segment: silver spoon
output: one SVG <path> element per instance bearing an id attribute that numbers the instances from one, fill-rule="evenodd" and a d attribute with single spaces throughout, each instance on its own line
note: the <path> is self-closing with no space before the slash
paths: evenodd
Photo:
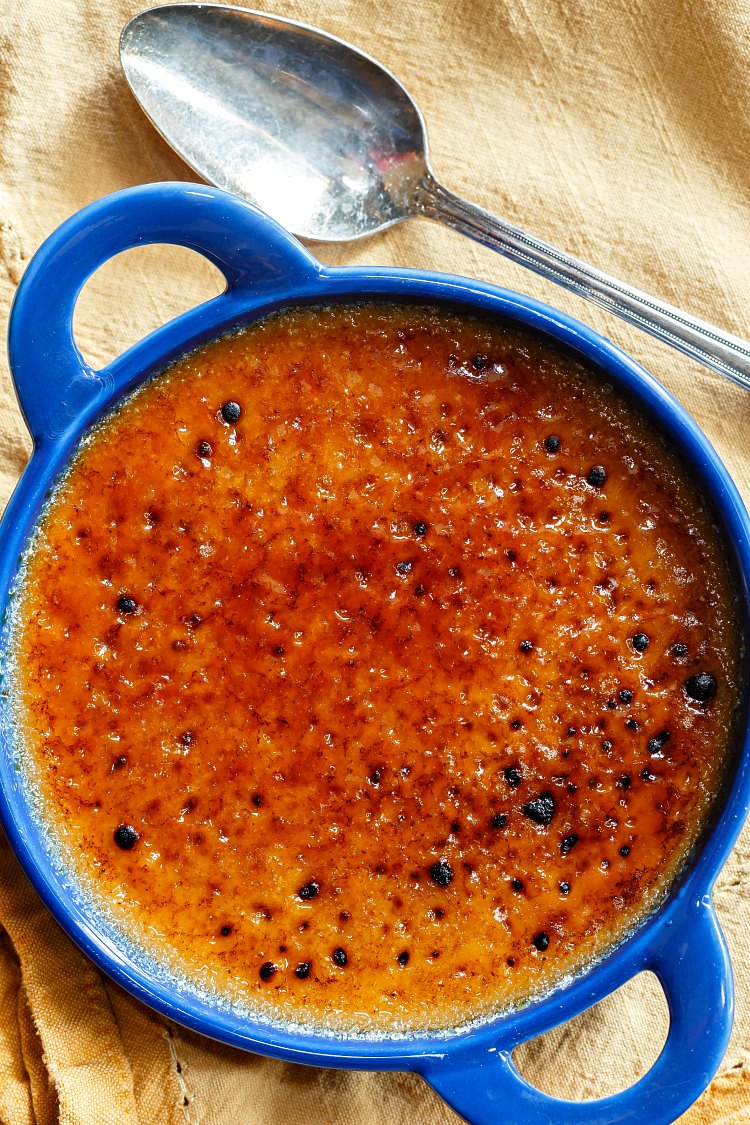
<path id="1" fill-rule="evenodd" d="M 143 109 L 169 144 L 203 179 L 255 203 L 298 236 L 312 240 L 345 241 L 368 236 L 408 217 L 421 216 L 442 222 L 599 305 L 750 390 L 750 345 L 583 263 L 465 201 L 439 184 L 430 170 L 425 126 L 418 108 L 396 78 L 373 59 L 338 38 L 299 23 L 240 8 L 203 4 L 176 4 L 150 9 L 133 18 L 122 31 L 120 51 L 123 70 Z"/>

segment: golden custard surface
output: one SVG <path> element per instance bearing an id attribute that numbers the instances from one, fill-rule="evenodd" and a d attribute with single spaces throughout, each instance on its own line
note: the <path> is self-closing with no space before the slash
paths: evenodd
<path id="1" fill-rule="evenodd" d="M 658 438 L 604 382 L 540 341 L 497 323 L 429 307 L 369 306 L 289 311 L 192 353 L 126 400 L 86 441 L 51 499 L 27 559 L 15 628 L 14 700 L 23 728 L 23 750 L 53 838 L 123 927 L 191 980 L 282 1020 L 361 1032 L 449 1027 L 488 1014 L 549 986 L 605 950 L 659 900 L 695 842 L 720 783 L 738 690 L 732 595 L 716 534 L 692 485 Z M 699 677 L 708 700 L 692 699 L 685 687 Z"/>

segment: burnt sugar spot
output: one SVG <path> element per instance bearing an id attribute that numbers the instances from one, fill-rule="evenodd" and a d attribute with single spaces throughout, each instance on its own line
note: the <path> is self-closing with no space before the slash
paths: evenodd
<path id="1" fill-rule="evenodd" d="M 607 478 L 607 471 L 605 467 L 601 465 L 594 465 L 588 472 L 586 476 L 587 483 L 592 487 L 598 489 L 602 488 L 606 482 Z"/>
<path id="2" fill-rule="evenodd" d="M 113 834 L 114 841 L 119 849 L 128 851 L 134 848 L 140 839 L 140 833 L 132 825 L 126 824 L 121 824 L 115 830 Z"/>
<path id="3" fill-rule="evenodd" d="M 447 860 L 442 860 L 433 864 L 429 869 L 429 874 L 431 879 L 437 886 L 445 888 L 453 881 L 454 873 L 452 865 Z"/>
<path id="4" fill-rule="evenodd" d="M 521 784 L 523 777 L 521 769 L 517 766 L 514 766 L 503 769 L 503 775 L 504 779 L 509 786 L 513 789 L 518 788 Z"/>
<path id="5" fill-rule="evenodd" d="M 522 810 L 525 816 L 534 823 L 541 826 L 548 826 L 551 822 L 554 816 L 556 809 L 556 802 L 553 794 L 550 790 L 546 790 L 530 801 L 523 805 Z"/>
<path id="6" fill-rule="evenodd" d="M 684 692 L 688 699 L 701 703 L 707 703 L 713 698 L 717 690 L 717 682 L 715 676 L 711 673 L 702 671 L 686 680 L 684 686 Z"/>

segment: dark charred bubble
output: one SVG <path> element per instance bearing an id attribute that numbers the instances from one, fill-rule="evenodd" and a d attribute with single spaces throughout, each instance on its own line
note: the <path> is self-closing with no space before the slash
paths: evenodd
<path id="1" fill-rule="evenodd" d="M 637 720 L 632 717 L 626 720 L 625 725 L 628 730 L 636 732 L 640 729 Z"/>
<path id="2" fill-rule="evenodd" d="M 283 645 L 279 644 L 274 647 L 273 651 L 273 655 L 279 658 L 283 657 L 285 654 L 285 649 Z"/>
<path id="3" fill-rule="evenodd" d="M 251 799 L 252 803 L 255 807 L 261 807 L 263 802 L 262 797 L 259 793 L 254 793 Z"/>
<path id="4" fill-rule="evenodd" d="M 506 963 L 508 967 L 514 967 L 516 962 L 515 963 L 515 958 L 511 956 L 506 959 Z"/>
<path id="5" fill-rule="evenodd" d="M 597 488 L 602 488 L 607 479 L 607 473 L 605 468 L 600 465 L 594 465 L 589 471 L 586 477 L 587 483 L 591 486 Z"/>
<path id="6" fill-rule="evenodd" d="M 617 705 L 617 700 L 613 698 L 607 700 L 606 705 L 608 709 L 616 709 Z"/>
<path id="7" fill-rule="evenodd" d="M 534 947 L 540 952 L 543 952 L 547 950 L 549 946 L 549 937 L 545 932 L 541 932 L 536 934 L 533 940 Z"/>
<path id="8" fill-rule="evenodd" d="M 229 424 L 235 424 L 239 419 L 242 412 L 240 404 L 233 400 L 229 400 L 221 406 L 221 413 L 223 420 Z"/>
<path id="9" fill-rule="evenodd" d="M 229 936 L 232 932 L 233 927 L 230 925 L 223 925 L 220 930 L 221 936 Z"/>
<path id="10" fill-rule="evenodd" d="M 504 779 L 511 788 L 515 788 L 519 787 L 522 781 L 522 774 L 519 768 L 514 766 L 504 769 L 503 774 Z"/>
<path id="11" fill-rule="evenodd" d="M 210 443 L 206 440 L 202 440 L 197 443 L 196 450 L 197 456 L 202 459 L 207 459 L 211 457 L 213 453 L 213 449 Z"/>
<path id="12" fill-rule="evenodd" d="M 603 511 L 599 513 L 598 519 L 600 523 L 608 523 L 612 515 L 607 511 Z"/>
<path id="13" fill-rule="evenodd" d="M 426 522 L 422 521 L 416 521 L 413 525 L 413 531 L 415 535 L 419 537 L 423 537 L 427 535 L 428 530 L 428 526 Z"/>
<path id="14" fill-rule="evenodd" d="M 523 813 L 536 824 L 544 826 L 548 826 L 553 818 L 556 808 L 554 796 L 550 791 L 545 791 L 531 801 L 523 805 Z"/>
<path id="15" fill-rule="evenodd" d="M 339 967 L 345 967 L 348 962 L 348 957 L 346 951 L 341 947 L 337 947 L 332 954 L 332 961 Z"/>
<path id="16" fill-rule="evenodd" d="M 688 654 L 688 646 L 681 642 L 676 642 L 672 648 L 672 654 L 676 659 L 681 660 L 685 659 Z"/>
<path id="17" fill-rule="evenodd" d="M 382 779 L 382 775 L 381 770 L 376 768 L 377 769 L 373 769 L 370 775 L 370 780 L 373 785 L 379 785 Z"/>
<path id="18" fill-rule="evenodd" d="M 442 887 L 447 887 L 452 881 L 454 877 L 454 873 L 452 867 L 449 862 L 442 860 L 432 865 L 429 869 L 429 873 L 430 877 L 435 884 Z"/>
<path id="19" fill-rule="evenodd" d="M 196 733 L 191 730 L 186 730 L 181 733 L 179 737 L 179 742 L 186 747 L 193 745 L 197 739 Z"/>
<path id="20" fill-rule="evenodd" d="M 567 792 L 572 794 L 577 792 L 579 787 L 576 783 L 569 782 L 566 786 Z"/>
<path id="21" fill-rule="evenodd" d="M 579 841 L 579 837 L 576 833 L 572 833 L 565 836 L 562 840 L 560 846 L 560 851 L 563 856 L 567 855 L 576 846 Z"/>
<path id="22" fill-rule="evenodd" d="M 522 892 L 524 888 L 524 884 L 521 880 L 517 878 L 513 878 L 511 882 L 512 889 L 517 892 Z"/>
<path id="23" fill-rule="evenodd" d="M 129 615 L 135 614 L 138 608 L 138 604 L 132 596 L 128 595 L 123 595 L 118 600 L 117 605 L 117 609 L 120 614 Z"/>
<path id="24" fill-rule="evenodd" d="M 481 371 L 487 367 L 488 361 L 488 357 L 481 353 L 477 353 L 471 358 L 471 363 L 475 370 Z"/>
<path id="25" fill-rule="evenodd" d="M 544 441 L 544 446 L 547 452 L 553 454 L 559 451 L 561 444 L 561 440 L 559 436 L 554 434 L 551 434 L 546 437 Z"/>
<path id="26" fill-rule="evenodd" d="M 450 567 L 448 570 L 448 574 L 451 578 L 456 579 L 461 579 L 461 569 L 458 567 Z"/>
<path id="27" fill-rule="evenodd" d="M 650 643 L 650 639 L 648 635 L 643 632 L 637 632 L 631 639 L 632 645 L 636 652 L 641 653 L 645 652 Z"/>
<path id="28" fill-rule="evenodd" d="M 401 576 L 405 576 L 409 575 L 413 568 L 413 562 L 406 560 L 396 563 L 395 570 Z"/>
<path id="29" fill-rule="evenodd" d="M 309 901 L 317 897 L 320 891 L 320 885 L 315 881 L 311 881 L 299 888 L 298 897 L 304 901 Z"/>
<path id="30" fill-rule="evenodd" d="M 516 731 L 521 729 L 523 725 L 522 721 L 518 719 L 512 720 L 510 725 L 512 730 Z"/>
<path id="31" fill-rule="evenodd" d="M 459 822 L 455 821 L 451 823 L 451 833 L 455 835 L 460 832 L 461 826 Z"/>
<path id="32" fill-rule="evenodd" d="M 684 690 L 688 698 L 696 702 L 705 703 L 711 700 L 715 694 L 717 689 L 717 682 L 715 678 L 712 674 L 705 672 L 701 672 L 690 677 L 685 681 Z"/>
<path id="33" fill-rule="evenodd" d="M 613 748 L 613 744 L 610 740 L 604 739 L 606 740 L 602 740 L 601 745 L 602 750 L 606 753 L 610 753 Z"/>
<path id="34" fill-rule="evenodd" d="M 664 746 L 670 740 L 670 732 L 666 730 L 663 730 L 649 740 L 647 745 L 648 751 L 652 756 L 660 753 Z"/>
<path id="35" fill-rule="evenodd" d="M 507 814 L 501 813 L 493 816 L 491 820 L 491 827 L 497 830 L 506 827 L 508 821 Z"/>
<path id="36" fill-rule="evenodd" d="M 569 882 L 564 881 L 559 883 L 559 889 L 560 893 L 564 895 L 569 895 L 571 887 Z"/>
<path id="37" fill-rule="evenodd" d="M 339 919 L 343 924 L 347 923 L 350 919 L 350 913 L 344 910 L 339 913 Z"/>
<path id="38" fill-rule="evenodd" d="M 114 831 L 114 842 L 120 849 L 129 850 L 133 848 L 140 839 L 140 834 L 133 826 L 122 824 Z"/>
<path id="39" fill-rule="evenodd" d="M 525 640 L 520 643 L 519 648 L 520 651 L 525 654 L 532 652 L 534 648 L 533 642 L 529 640 Z"/>
<path id="40" fill-rule="evenodd" d="M 631 849 L 629 845 L 622 845 L 619 850 L 621 857 L 626 857 L 630 855 Z"/>
<path id="41" fill-rule="evenodd" d="M 573 737 L 578 733 L 576 727 L 572 726 L 568 726 L 566 730 L 566 735 L 569 737 Z"/>
<path id="42" fill-rule="evenodd" d="M 112 770 L 118 770 L 123 768 L 127 763 L 127 757 L 123 756 L 120 756 L 113 760 Z"/>
<path id="43" fill-rule="evenodd" d="M 420 584 L 414 588 L 414 595 L 417 597 L 423 597 L 426 592 L 426 587 Z"/>
<path id="44" fill-rule="evenodd" d="M 297 978 L 301 980 L 307 979 L 310 973 L 311 967 L 311 962 L 302 962 L 296 966 L 294 971 Z"/>
<path id="45" fill-rule="evenodd" d="M 641 776 L 643 781 L 650 782 L 656 780 L 656 774 L 655 776 L 647 766 L 642 771 Z"/>
<path id="46" fill-rule="evenodd" d="M 260 966 L 259 973 L 261 980 L 268 981 L 277 971 L 277 967 L 273 962 L 267 961 Z"/>
<path id="47" fill-rule="evenodd" d="M 505 554 L 506 558 L 512 563 L 517 560 L 517 552 L 513 549 L 506 549 Z"/>
<path id="48" fill-rule="evenodd" d="M 633 699 L 633 692 L 629 689 L 621 689 L 619 692 L 619 698 L 622 703 L 626 704 L 630 704 Z"/>
<path id="49" fill-rule="evenodd" d="M 409 956 L 410 956 L 408 951 L 402 951 L 397 958 L 398 963 L 401 967 L 405 967 L 409 960 Z"/>
<path id="50" fill-rule="evenodd" d="M 632 778 L 628 775 L 622 775 L 616 783 L 616 787 L 625 790 L 630 788 L 632 784 Z"/>

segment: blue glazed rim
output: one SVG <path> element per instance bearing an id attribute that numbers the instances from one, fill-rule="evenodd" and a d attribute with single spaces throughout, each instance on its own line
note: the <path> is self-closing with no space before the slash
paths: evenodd
<path id="1" fill-rule="evenodd" d="M 518 294 L 467 279 L 432 273 L 371 267 L 338 269 L 321 266 L 291 235 L 249 204 L 209 187 L 184 184 L 156 184 L 130 189 L 99 200 L 68 220 L 45 242 L 28 267 L 13 305 L 9 333 L 9 356 L 18 397 L 35 449 L 0 526 L 0 595 L 4 624 L 20 556 L 51 486 L 85 430 L 123 394 L 185 352 L 222 333 L 289 305 L 372 298 L 436 301 L 493 313 L 557 340 L 600 369 L 644 410 L 687 461 L 713 508 L 735 571 L 744 636 L 750 635 L 750 520 L 735 486 L 705 436 L 671 395 L 646 371 L 599 334 L 554 309 Z M 733 1018 L 732 969 L 710 897 L 715 878 L 737 837 L 750 805 L 750 743 L 745 702 L 732 768 L 711 825 L 694 858 L 661 907 L 604 959 L 569 983 L 515 1011 L 448 1037 L 430 1034 L 374 1040 L 294 1031 L 242 1016 L 175 989 L 148 972 L 98 919 L 71 897 L 63 879 L 49 859 L 14 756 L 15 745 L 7 705 L 0 708 L 0 818 L 11 845 L 35 888 L 58 922 L 99 967 L 130 992 L 168 1018 L 225 1043 L 289 1061 L 332 1067 L 418 1071 L 472 1125 L 490 1125 L 501 1117 L 520 1125 L 636 1125 L 668 1125 L 688 1107 L 711 1081 L 727 1046 Z M 661 1055 L 643 1079 L 618 1095 L 587 1102 L 567 1102 L 541 1093 L 525 1081 L 514 1066 L 510 1054 L 517 1045 L 577 1015 L 646 968 L 657 974 L 669 1002 L 670 1030 Z M 225 292 L 154 332 L 101 371 L 92 371 L 79 353 L 72 335 L 73 309 L 82 286 L 102 263 L 128 248 L 157 242 L 184 245 L 202 254 L 221 270 L 228 284 Z"/>

